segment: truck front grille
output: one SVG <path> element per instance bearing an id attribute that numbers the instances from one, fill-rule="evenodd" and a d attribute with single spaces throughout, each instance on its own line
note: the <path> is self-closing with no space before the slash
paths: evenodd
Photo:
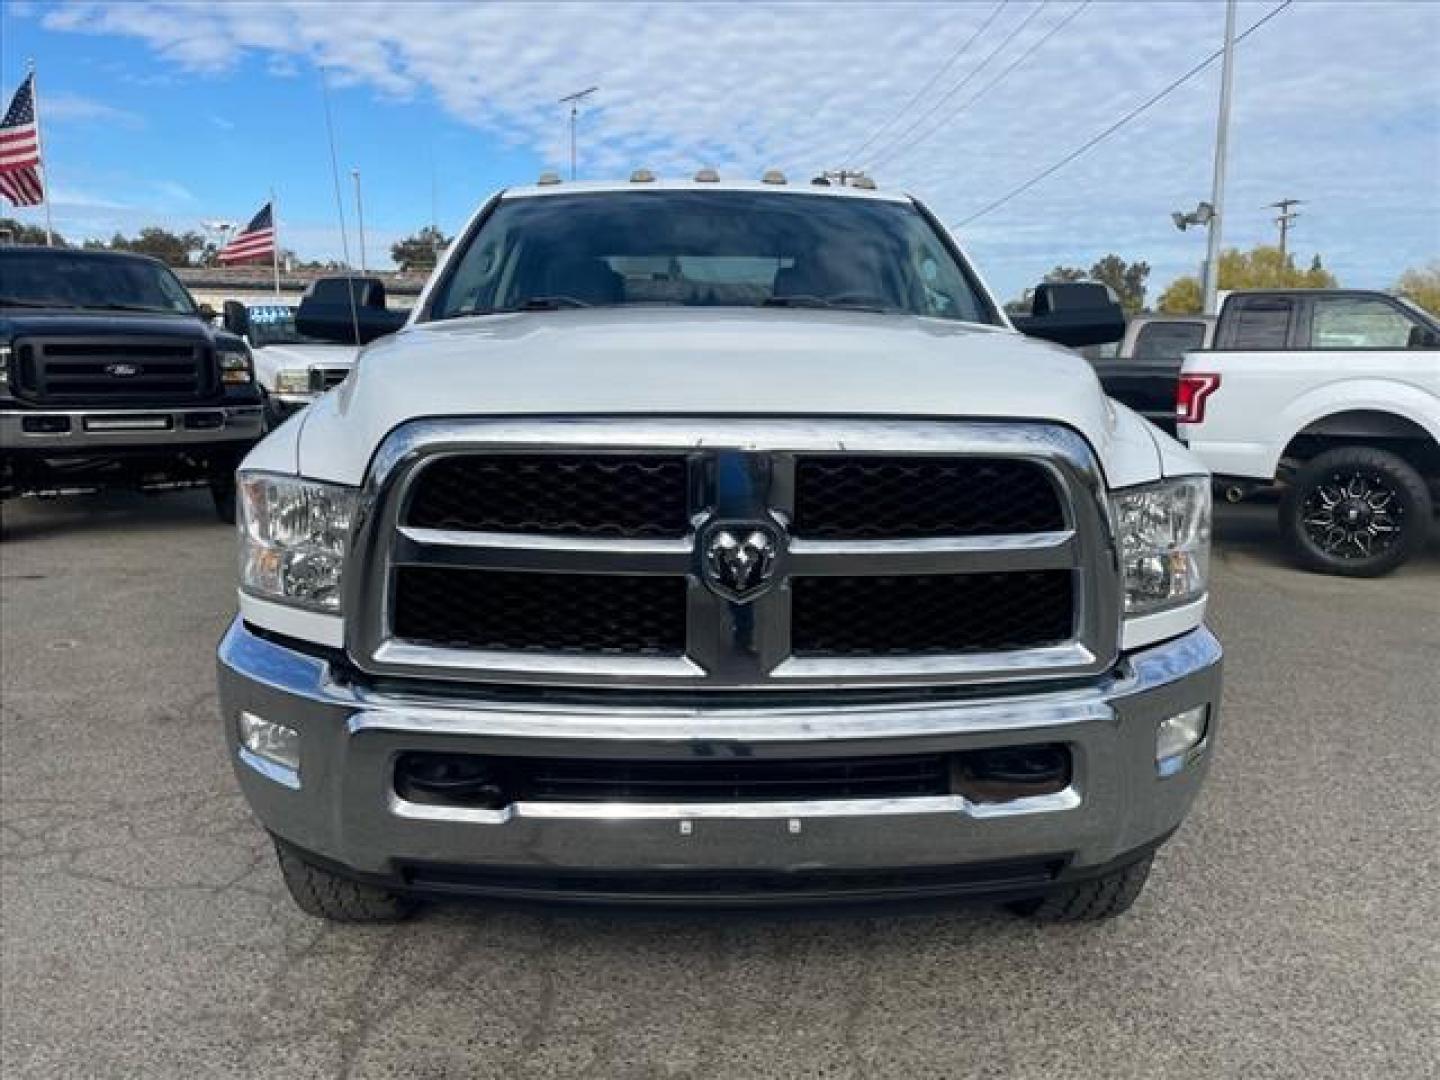
<path id="1" fill-rule="evenodd" d="M 798 536 L 832 539 L 870 539 L 892 537 L 981 536 L 1055 531 L 1065 528 L 1063 510 L 1051 478 L 1042 466 L 1027 461 L 980 458 L 888 457 L 803 458 L 797 462 L 794 529 Z"/>
<path id="2" fill-rule="evenodd" d="M 600 536 L 683 536 L 688 529 L 686 459 L 682 456 L 535 454 L 466 454 L 436 459 L 417 477 L 405 521 L 420 527 Z"/>
<path id="3" fill-rule="evenodd" d="M 210 348 L 203 343 L 178 342 L 173 338 L 150 339 L 126 337 L 89 340 L 77 338 L 29 338 L 16 342 L 16 392 L 23 400 L 46 404 L 123 404 L 131 402 L 153 405 L 188 402 L 212 396 L 217 388 Z"/>
<path id="4" fill-rule="evenodd" d="M 395 633 L 408 640 L 442 647 L 608 655 L 681 655 L 685 644 L 685 581 L 683 577 L 505 572 L 439 567 L 403 567 L 397 573 Z"/>
<path id="5" fill-rule="evenodd" d="M 827 577 L 798 577 L 792 580 L 792 649 L 797 656 L 902 656 L 1001 651 L 1057 645 L 1073 636 L 1073 574 L 1064 570 L 938 575 Z"/>
<path id="6" fill-rule="evenodd" d="M 1067 429 L 1035 424 L 654 419 L 650 420 L 416 421 L 398 430 L 375 456 L 380 465 L 354 564 L 368 569 L 348 579 L 347 647 L 360 666 L 379 675 L 586 688 L 795 690 L 975 683 L 1099 674 L 1118 650 L 1118 593 L 1099 470 L 1085 442 Z M 758 574 L 734 561 L 736 544 L 768 539 L 771 549 Z"/>

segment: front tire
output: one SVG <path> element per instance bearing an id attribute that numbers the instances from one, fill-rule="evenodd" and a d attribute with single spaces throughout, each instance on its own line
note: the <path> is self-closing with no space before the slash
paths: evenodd
<path id="1" fill-rule="evenodd" d="M 403 920 L 413 912 L 415 904 L 411 899 L 376 886 L 349 879 L 306 860 L 296 851 L 277 839 L 275 843 L 278 862 L 285 885 L 295 903 L 307 914 L 334 922 L 349 923 L 383 923 Z"/>
<path id="2" fill-rule="evenodd" d="M 1144 889 L 1153 860 L 1152 854 L 1107 875 L 1055 890 L 1042 897 L 1007 905 L 1012 912 L 1044 923 L 1066 923 L 1099 921 L 1115 917 L 1129 910 Z"/>
<path id="3" fill-rule="evenodd" d="M 1407 461 L 1388 451 L 1367 447 L 1337 447 L 1313 458 L 1299 469 L 1283 494 L 1280 509 L 1280 526 L 1288 544 L 1302 566 L 1317 572 L 1352 577 L 1375 577 L 1391 572 L 1424 546 L 1434 510 L 1425 481 Z"/>

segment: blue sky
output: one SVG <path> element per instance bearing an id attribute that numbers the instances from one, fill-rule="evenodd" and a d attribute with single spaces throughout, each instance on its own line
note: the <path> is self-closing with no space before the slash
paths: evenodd
<path id="1" fill-rule="evenodd" d="M 840 164 L 868 166 L 884 186 L 915 191 L 952 226 L 1040 171 L 1192 66 L 1219 44 L 1224 6 L 1213 2 L 1120 3 L 1070 0 L 871 5 L 860 3 L 589 5 L 304 2 L 178 3 L 169 0 L 54 4 L 7 0 L 0 9 L 0 88 L 8 96 L 32 56 L 37 63 L 57 229 L 77 238 L 154 224 L 193 229 L 209 218 L 245 219 L 277 188 L 284 242 L 308 257 L 340 255 L 319 71 L 329 70 L 346 209 L 353 216 L 349 169 L 362 170 L 372 266 L 392 240 L 436 219 L 448 234 L 494 187 L 526 182 L 567 159 L 564 92 L 601 85 L 581 124 L 581 175 L 616 177 L 641 164 L 674 176 L 706 164 L 743 177 L 776 165 L 795 177 Z M 1287 195 L 1304 199 L 1293 245 L 1304 259 L 1317 250 L 1346 285 L 1387 287 L 1404 268 L 1440 259 L 1440 4 L 1298 1 L 1239 47 L 1225 243 L 1247 247 L 1275 236 L 1267 204 Z M 1109 251 L 1152 263 L 1151 295 L 1203 257 L 1203 234 L 1175 232 L 1168 214 L 1209 196 L 1218 64 L 1084 156 L 1021 196 L 957 231 L 997 291 L 1011 297 L 1057 263 L 1087 265 Z M 1253 0 L 1239 5 L 1242 29 L 1276 6 Z"/>

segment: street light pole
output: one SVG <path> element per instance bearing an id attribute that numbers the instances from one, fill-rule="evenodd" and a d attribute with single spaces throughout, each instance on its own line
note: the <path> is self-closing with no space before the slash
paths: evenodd
<path id="1" fill-rule="evenodd" d="M 1213 216 L 1209 222 L 1203 309 L 1204 314 L 1213 316 L 1216 312 L 1223 216 L 1223 204 L 1234 56 L 1236 0 L 1227 0 L 1219 111 L 1218 115 L 1211 202 Z"/>
<path id="2" fill-rule="evenodd" d="M 558 103 L 570 105 L 569 121 L 570 147 L 570 172 L 572 181 L 576 179 L 577 173 L 577 158 L 576 133 L 579 103 L 598 90 L 598 86 L 592 86 L 586 89 L 560 98 Z"/>
<path id="3" fill-rule="evenodd" d="M 354 182 L 357 213 L 360 269 L 362 275 L 367 274 L 366 257 L 366 250 L 361 189 L 361 175 L 358 168 L 352 168 L 352 175 Z"/>

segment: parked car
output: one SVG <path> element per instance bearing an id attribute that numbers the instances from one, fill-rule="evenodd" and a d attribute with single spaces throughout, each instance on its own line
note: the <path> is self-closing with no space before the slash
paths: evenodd
<path id="1" fill-rule="evenodd" d="M 1210 347 L 1216 320 L 1203 316 L 1147 315 L 1130 319 L 1116 356 L 1091 360 L 1107 395 L 1133 409 L 1168 434 L 1175 434 L 1175 401 L 1181 362 L 1185 352 Z"/>
<path id="2" fill-rule="evenodd" d="M 130 254 L 5 246 L 0 249 L 0 499 L 87 491 L 113 484 L 154 490 L 194 484 L 209 485 L 220 517 L 234 520 L 234 468 L 264 431 L 260 391 L 254 380 L 250 350 L 241 339 L 211 327 L 173 273 L 158 260 Z"/>
<path id="3" fill-rule="evenodd" d="M 1042 920 L 1096 919 L 1127 910 L 1200 787 L 1217 735 L 1221 649 L 1203 622 L 1208 585 L 1209 475 L 1178 443 L 1106 399 L 1089 365 L 1069 350 L 1017 334 L 947 233 L 918 201 L 869 189 L 766 183 L 658 182 L 642 171 L 627 185 L 543 183 L 492 197 L 449 250 L 404 329 L 368 347 L 348 384 L 272 434 L 243 464 L 240 613 L 219 645 L 219 697 L 239 785 L 275 842 L 285 884 L 304 911 L 340 921 L 399 918 L 421 894 L 601 902 L 743 905 L 992 896 Z M 1070 346 L 1120 337 L 1121 310 L 1042 285 L 1026 331 Z M 297 325 L 314 336 L 387 333 L 382 311 L 312 310 L 305 301 Z"/>
<path id="4" fill-rule="evenodd" d="M 1186 353 L 1178 390 L 1177 416 L 1181 438 L 1212 469 L 1232 500 L 1274 483 L 1284 485 L 1279 514 L 1282 532 L 1301 563 L 1312 570 L 1355 577 L 1388 573 L 1424 547 L 1433 524 L 1435 497 L 1440 494 L 1440 322 L 1410 302 L 1381 292 L 1357 290 L 1269 290 L 1231 293 L 1222 308 L 1213 350 Z"/>
<path id="5" fill-rule="evenodd" d="M 265 394 L 267 412 L 272 427 L 312 402 L 318 395 L 340 384 L 349 374 L 359 348 L 353 336 L 344 345 L 310 338 L 298 331 L 295 324 L 296 307 L 273 297 L 227 300 L 223 306 L 224 328 L 246 340 L 254 357 L 256 377 Z M 385 286 L 378 278 L 338 276 L 315 280 L 306 294 L 320 302 L 348 307 L 347 284 L 353 289 L 358 307 L 371 310 L 386 308 Z"/>

